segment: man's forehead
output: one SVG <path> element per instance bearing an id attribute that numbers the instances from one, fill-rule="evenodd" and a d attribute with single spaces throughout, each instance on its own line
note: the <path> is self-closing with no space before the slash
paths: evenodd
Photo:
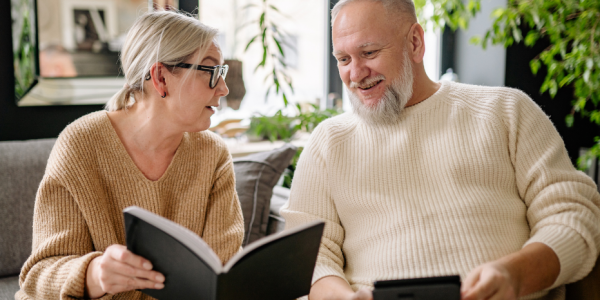
<path id="1" fill-rule="evenodd" d="M 341 9 L 336 18 L 332 27 L 332 33 L 334 53 L 344 50 L 357 49 L 373 46 L 387 44 L 389 39 L 395 36 L 396 25 L 392 24 L 383 6 L 379 3 L 372 3 L 369 1 L 358 1 L 346 5 Z"/>
<path id="2" fill-rule="evenodd" d="M 357 44 L 355 47 L 350 46 L 350 50 L 354 49 L 355 50 L 359 50 L 372 47 L 378 48 L 376 47 L 382 47 L 383 45 L 382 43 L 378 42 L 371 41 L 367 41 L 367 42 Z M 343 50 L 334 48 L 333 55 L 337 55 L 346 52 Z"/>

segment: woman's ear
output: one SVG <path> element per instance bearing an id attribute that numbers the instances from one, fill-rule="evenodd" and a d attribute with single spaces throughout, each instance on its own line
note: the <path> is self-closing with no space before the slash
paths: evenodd
<path id="1" fill-rule="evenodd" d="M 414 23 L 409 30 L 407 40 L 409 47 L 409 56 L 413 62 L 418 63 L 424 62 L 423 61 L 424 54 L 425 52 L 424 31 L 420 24 Z"/>
<path id="2" fill-rule="evenodd" d="M 169 71 L 165 67 L 162 63 L 158 62 L 151 66 L 150 72 L 152 84 L 154 88 L 160 97 L 164 98 L 167 94 L 167 85 L 166 80 L 164 74 Z"/>

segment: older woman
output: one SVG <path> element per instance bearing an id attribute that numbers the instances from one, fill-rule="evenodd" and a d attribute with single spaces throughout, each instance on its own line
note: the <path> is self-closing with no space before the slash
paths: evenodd
<path id="1" fill-rule="evenodd" d="M 107 110 L 89 114 L 70 124 L 60 135 L 52 152 L 36 198 L 33 232 L 33 252 L 22 269 L 17 299 L 58 299 L 111 297 L 115 299 L 139 299 L 150 298 L 135 289 L 162 288 L 165 277 L 153 269 L 149 261 L 126 250 L 122 213 L 123 208 L 136 205 L 179 223 L 202 237 L 225 262 L 240 249 L 244 231 L 241 211 L 235 189 L 232 159 L 225 145 L 216 135 L 206 131 L 219 98 L 229 93 L 223 78 L 227 71 L 220 51 L 214 40 L 216 31 L 187 16 L 172 12 L 159 11 L 145 14 L 136 21 L 129 33 L 121 55 L 122 64 L 127 83 L 107 104 Z"/>

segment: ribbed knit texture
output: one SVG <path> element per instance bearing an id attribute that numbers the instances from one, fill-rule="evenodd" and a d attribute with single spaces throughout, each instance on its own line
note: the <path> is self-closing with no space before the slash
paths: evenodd
<path id="1" fill-rule="evenodd" d="M 383 280 L 459 274 L 462 279 L 476 266 L 517 251 L 530 242 L 541 242 L 552 248 L 560 258 L 561 272 L 546 299 L 564 299 L 564 284 L 583 278 L 591 269 L 597 257 L 600 240 L 600 198 L 594 182 L 587 175 L 574 169 L 560 137 L 550 120 L 528 96 L 517 90 L 506 88 L 494 88 L 444 82 L 439 90 L 425 101 L 405 109 L 399 122 L 394 125 L 369 125 L 350 112 L 324 122 L 316 129 L 301 156 L 294 179 L 289 204 L 281 209 L 288 228 L 316 219 L 325 220 L 326 225 L 313 282 L 325 276 L 334 275 L 346 279 L 355 290 L 361 287 L 371 288 L 374 280 Z M 525 298 L 538 299 L 549 292 L 541 291 Z"/>
<path id="2" fill-rule="evenodd" d="M 226 146 L 220 138 L 209 132 L 185 133 L 173 159 L 163 176 L 157 181 L 148 180 L 137 167 L 125 149 L 104 110 L 84 116 L 68 126 L 60 135 L 51 153 L 44 177 L 37 193 L 34 213 L 32 253 L 22 269 L 20 277 L 20 290 L 16 295 L 16 299 L 66 299 L 83 298 L 87 265 L 111 244 L 125 244 L 124 224 L 122 211 L 125 207 L 136 205 L 167 218 L 191 230 L 203 238 L 224 262 L 240 250 L 244 232 L 242 215 L 236 192 L 232 160 Z M 152 299 L 141 292 L 132 291 L 111 296 L 107 295 L 102 299 Z"/>

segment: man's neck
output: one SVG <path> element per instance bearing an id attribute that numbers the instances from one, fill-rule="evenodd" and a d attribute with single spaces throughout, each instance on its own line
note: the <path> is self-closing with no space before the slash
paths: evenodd
<path id="1" fill-rule="evenodd" d="M 432 81 L 427 75 L 424 70 L 419 70 L 415 76 L 413 84 L 413 94 L 410 100 L 407 102 L 406 107 L 410 107 L 411 106 L 419 103 L 427 99 L 437 92 L 441 86 L 441 84 L 437 82 Z"/>

